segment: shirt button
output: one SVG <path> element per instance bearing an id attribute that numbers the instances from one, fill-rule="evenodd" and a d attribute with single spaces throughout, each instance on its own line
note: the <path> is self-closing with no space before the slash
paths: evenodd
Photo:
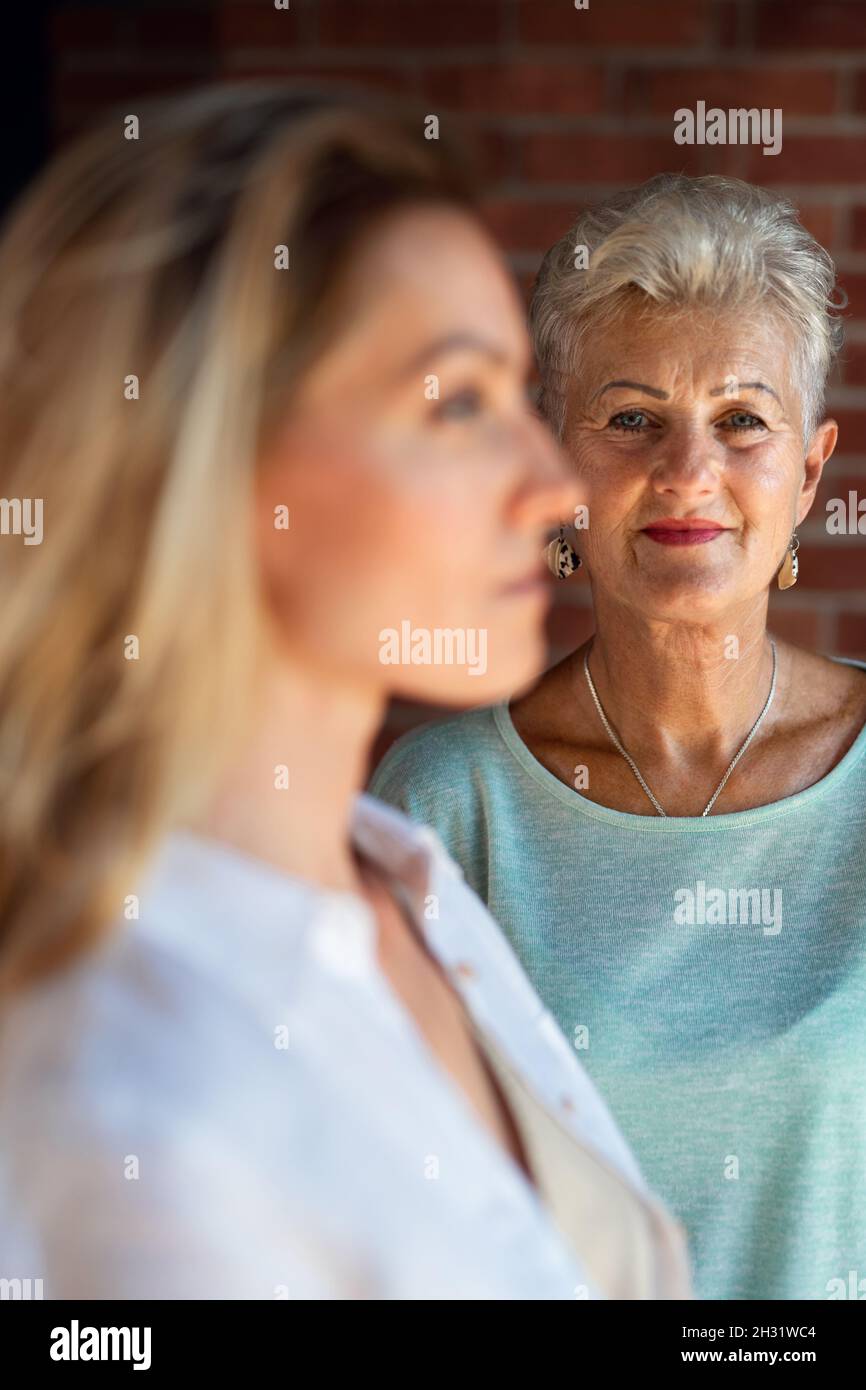
<path id="1" fill-rule="evenodd" d="M 454 967 L 454 973 L 465 980 L 474 980 L 478 978 L 477 970 L 467 961 L 458 961 Z"/>
<path id="2" fill-rule="evenodd" d="M 566 1094 L 561 1097 L 560 1104 L 563 1110 L 569 1113 L 575 1113 L 576 1107 L 572 1097 Z"/>

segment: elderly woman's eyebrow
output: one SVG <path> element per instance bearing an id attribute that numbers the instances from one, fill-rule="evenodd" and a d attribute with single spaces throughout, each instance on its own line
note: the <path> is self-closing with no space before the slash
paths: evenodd
<path id="1" fill-rule="evenodd" d="M 629 380 L 615 380 L 607 383 L 596 391 L 591 399 L 595 400 L 608 390 L 616 388 L 626 388 L 642 392 L 660 400 L 669 400 L 669 393 L 645 384 L 639 383 Z"/>
<path id="2" fill-rule="evenodd" d="M 593 394 L 590 400 L 595 400 L 608 390 L 618 388 L 625 388 L 642 392 L 660 400 L 669 400 L 669 394 L 658 388 L 626 379 L 621 379 L 608 382 Z M 748 390 L 760 390 L 771 394 L 781 406 L 781 400 L 777 393 L 771 386 L 759 381 L 753 382 L 736 382 L 736 389 L 738 394 Z M 715 396 L 726 394 L 730 394 L 730 386 L 727 384 L 711 390 L 709 394 Z"/>
<path id="3" fill-rule="evenodd" d="M 736 382 L 736 393 L 738 394 L 748 390 L 762 390 L 772 395 L 781 406 L 782 403 L 776 391 L 771 387 L 764 383 L 756 381 L 757 382 Z M 709 395 L 716 396 L 730 393 L 728 386 L 724 386 L 712 389 Z"/>

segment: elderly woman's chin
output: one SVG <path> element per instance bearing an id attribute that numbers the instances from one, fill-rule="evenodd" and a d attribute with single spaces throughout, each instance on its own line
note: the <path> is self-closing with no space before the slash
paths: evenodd
<path id="1" fill-rule="evenodd" d="M 741 553 L 708 555 L 702 547 L 702 553 L 677 551 L 672 554 L 641 555 L 630 576 L 631 601 L 636 607 L 651 610 L 654 616 L 691 621 L 702 618 L 710 619 L 743 598 L 747 588 L 750 592 L 767 586 L 763 575 L 749 586 Z"/>

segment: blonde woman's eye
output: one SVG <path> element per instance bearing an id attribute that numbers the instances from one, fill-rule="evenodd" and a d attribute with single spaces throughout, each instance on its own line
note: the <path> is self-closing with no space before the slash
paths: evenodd
<path id="1" fill-rule="evenodd" d="M 644 412 L 637 410 L 619 412 L 610 418 L 609 424 L 612 428 L 633 433 L 638 432 L 647 424 L 648 418 Z"/>
<path id="2" fill-rule="evenodd" d="M 475 388 L 467 388 L 447 396 L 436 402 L 432 413 L 437 420 L 444 421 L 460 421 L 472 418 L 480 413 L 483 407 L 483 400 L 482 393 Z"/>
<path id="3" fill-rule="evenodd" d="M 727 427 L 736 432 L 743 432 L 751 430 L 765 428 L 764 422 L 758 417 L 747 412 L 739 411 L 729 416 L 722 422 L 723 427 Z"/>

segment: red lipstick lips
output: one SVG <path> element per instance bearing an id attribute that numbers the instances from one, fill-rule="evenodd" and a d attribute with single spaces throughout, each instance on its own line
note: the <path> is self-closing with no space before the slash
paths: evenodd
<path id="1" fill-rule="evenodd" d="M 643 533 L 656 543 L 673 546 L 686 546 L 704 544 L 717 538 L 728 529 L 719 523 L 709 519 L 699 518 L 664 518 L 644 528 Z"/>

